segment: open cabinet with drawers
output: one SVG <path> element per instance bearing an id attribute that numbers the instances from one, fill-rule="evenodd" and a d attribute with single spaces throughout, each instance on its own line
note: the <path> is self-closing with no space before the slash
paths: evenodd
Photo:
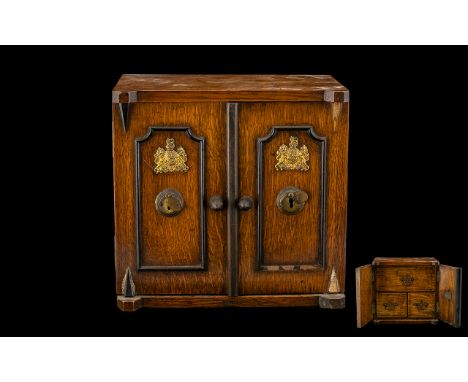
<path id="1" fill-rule="evenodd" d="M 344 307 L 349 91 L 330 76 L 214 75 L 123 75 L 112 94 L 115 221 L 115 265 L 117 302 L 121 310 L 130 311 L 143 307 L 297 306 Z"/>
<path id="2" fill-rule="evenodd" d="M 371 264 L 356 268 L 356 284 L 357 324 L 359 328 L 373 320 L 376 323 L 436 323 L 440 320 L 456 327 L 461 326 L 461 268 L 453 267 L 440 264 L 438 260 L 429 257 L 419 258 L 398 258 L 376 257 Z"/>

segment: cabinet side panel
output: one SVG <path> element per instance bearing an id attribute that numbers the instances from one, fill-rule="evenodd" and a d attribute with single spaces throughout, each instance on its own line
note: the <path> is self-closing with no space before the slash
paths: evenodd
<path id="1" fill-rule="evenodd" d="M 356 268 L 356 289 L 357 327 L 360 328 L 370 322 L 373 318 L 372 306 L 373 298 L 372 270 L 372 267 L 370 264 Z"/>
<path id="2" fill-rule="evenodd" d="M 125 129 L 119 104 L 112 104 L 113 140 L 114 191 L 114 223 L 115 227 L 114 240 L 115 271 L 116 279 L 116 294 L 122 294 L 122 283 L 127 267 L 132 268 L 132 262 L 131 257 L 134 252 L 134 232 L 132 232 L 135 222 L 134 206 L 132 206 L 133 190 L 133 170 L 131 166 L 132 161 L 131 157 L 133 153 L 132 146 Z"/>

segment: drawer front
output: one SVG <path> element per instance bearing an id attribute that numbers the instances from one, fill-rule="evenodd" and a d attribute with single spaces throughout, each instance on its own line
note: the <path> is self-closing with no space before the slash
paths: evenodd
<path id="1" fill-rule="evenodd" d="M 376 304 L 376 311 L 377 317 L 396 317 L 403 318 L 407 317 L 407 293 L 377 293 Z"/>
<path id="2" fill-rule="evenodd" d="M 376 287 L 377 291 L 399 292 L 418 291 L 436 291 L 436 267 L 431 266 L 427 267 L 396 267 L 376 267 Z"/>
<path id="3" fill-rule="evenodd" d="M 431 318 L 435 316 L 435 293 L 408 293 L 408 316 L 411 318 Z"/>

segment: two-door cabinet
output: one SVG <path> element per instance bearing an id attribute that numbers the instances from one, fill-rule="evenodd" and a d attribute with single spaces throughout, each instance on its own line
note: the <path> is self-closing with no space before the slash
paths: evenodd
<path id="1" fill-rule="evenodd" d="M 123 75 L 112 92 L 112 103 L 115 218 L 115 267 L 117 300 L 120 310 L 131 311 L 144 307 L 300 306 L 344 307 L 349 91 L 328 75 Z"/>

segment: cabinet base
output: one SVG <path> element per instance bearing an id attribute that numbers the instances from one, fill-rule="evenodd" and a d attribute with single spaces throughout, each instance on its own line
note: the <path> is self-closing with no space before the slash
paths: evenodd
<path id="1" fill-rule="evenodd" d="M 336 294 L 323 294 L 319 296 L 319 304 L 320 308 L 325 309 L 341 309 L 345 308 L 345 295 L 343 294 L 338 293 Z"/>
<path id="2" fill-rule="evenodd" d="M 230 307 L 304 307 L 319 306 L 326 309 L 339 309 L 344 308 L 345 294 L 301 294 L 299 295 L 248 295 L 232 297 L 221 295 L 186 295 L 182 296 L 170 295 L 142 295 L 128 298 L 121 296 L 117 296 L 117 305 L 120 310 L 127 312 L 132 312 L 144 307 L 157 308 L 207 308 Z"/>
<path id="3" fill-rule="evenodd" d="M 376 324 L 436 324 L 438 323 L 438 319 L 375 319 L 374 322 Z"/>

